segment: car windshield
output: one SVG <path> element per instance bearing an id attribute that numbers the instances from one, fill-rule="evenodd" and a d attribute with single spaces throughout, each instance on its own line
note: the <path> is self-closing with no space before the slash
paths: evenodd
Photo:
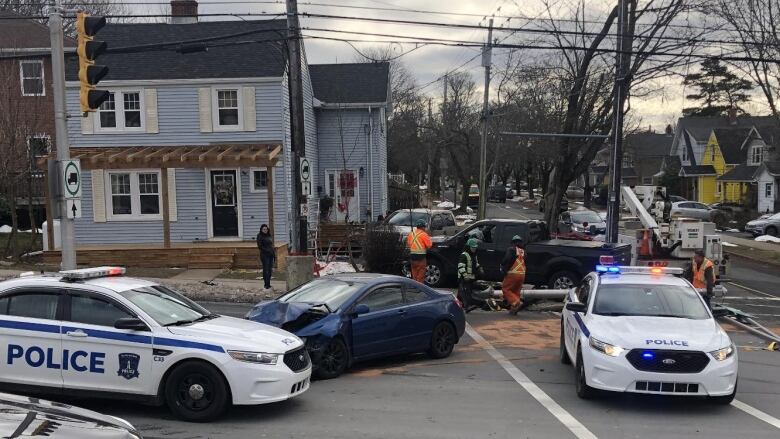
<path id="1" fill-rule="evenodd" d="M 780 220 L 780 213 L 775 213 L 775 214 L 769 217 L 769 219 L 774 220 Z"/>
<path id="2" fill-rule="evenodd" d="M 426 212 L 411 212 L 407 210 L 401 210 L 403 211 L 398 211 L 391 215 L 388 219 L 388 224 L 400 226 L 408 226 L 412 225 L 416 226 L 420 220 L 428 222 L 430 217 L 430 214 Z"/>
<path id="3" fill-rule="evenodd" d="M 593 309 L 594 314 L 610 316 L 642 316 L 696 319 L 708 319 L 709 315 L 697 292 L 691 287 L 672 285 L 622 284 L 607 284 L 600 287 L 597 294 Z"/>
<path id="4" fill-rule="evenodd" d="M 339 308 L 364 285 L 363 284 L 339 279 L 333 279 L 321 278 L 309 282 L 301 286 L 279 298 L 279 302 L 290 303 L 299 303 L 322 304 L 326 305 L 329 310 L 333 311 Z"/>
<path id="5" fill-rule="evenodd" d="M 571 217 L 574 222 L 578 223 L 582 223 L 586 222 L 591 223 L 599 223 L 603 221 L 601 217 L 595 212 L 589 211 L 585 211 L 583 212 L 571 212 Z"/>
<path id="6" fill-rule="evenodd" d="M 479 188 L 477 186 L 473 186 L 469 188 L 469 194 L 479 194 Z"/>
<path id="7" fill-rule="evenodd" d="M 209 318 L 214 315 L 204 308 L 180 294 L 164 286 L 156 285 L 123 291 L 119 293 L 128 300 L 143 311 L 162 326 L 191 323 Z"/>

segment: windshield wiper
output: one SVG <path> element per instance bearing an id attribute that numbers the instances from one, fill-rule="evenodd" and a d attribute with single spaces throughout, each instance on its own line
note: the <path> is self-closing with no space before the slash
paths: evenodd
<path id="1" fill-rule="evenodd" d="M 187 320 L 179 320 L 163 325 L 164 326 L 180 326 L 199 322 L 209 320 L 220 316 L 217 314 L 212 313 L 210 314 L 203 315 L 195 319 Z"/>
<path id="2" fill-rule="evenodd" d="M 325 303 L 324 302 L 322 303 L 315 303 L 310 305 L 313 307 L 325 307 L 326 310 L 330 313 L 332 313 L 333 312 L 331 308 Z"/>
<path id="3" fill-rule="evenodd" d="M 674 318 L 678 318 L 691 319 L 691 317 L 681 315 L 671 314 L 655 314 L 657 315 L 653 315 L 653 317 L 661 317 Z"/>
<path id="4" fill-rule="evenodd" d="M 595 312 L 593 313 L 598 315 L 605 316 L 636 316 L 637 314 L 626 313 L 616 312 Z"/>

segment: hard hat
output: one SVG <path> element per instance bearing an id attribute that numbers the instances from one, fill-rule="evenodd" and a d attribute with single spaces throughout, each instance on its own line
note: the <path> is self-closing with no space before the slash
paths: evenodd
<path id="1" fill-rule="evenodd" d="M 426 225 L 426 221 L 421 219 L 417 221 L 416 226 L 419 227 L 425 228 L 427 224 Z"/>
<path id="2" fill-rule="evenodd" d="M 511 240 L 513 242 L 522 242 L 523 240 L 523 238 L 522 237 L 518 235 L 514 235 Z"/>
<path id="3" fill-rule="evenodd" d="M 467 240 L 466 246 L 470 248 L 477 248 L 478 246 L 478 240 L 474 238 L 471 238 Z"/>

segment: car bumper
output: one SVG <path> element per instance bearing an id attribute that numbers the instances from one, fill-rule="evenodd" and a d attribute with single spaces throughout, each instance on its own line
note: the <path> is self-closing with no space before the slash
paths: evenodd
<path id="1" fill-rule="evenodd" d="M 721 396 L 733 393 L 737 380 L 738 361 L 736 353 L 731 357 L 723 361 L 717 361 L 711 358 L 705 369 L 697 373 L 664 373 L 640 371 L 633 367 L 625 357 L 625 352 L 618 357 L 611 357 L 595 351 L 589 347 L 583 349 L 583 360 L 586 367 L 587 384 L 597 389 L 609 391 L 655 394 L 670 394 L 686 396 Z"/>
<path id="2" fill-rule="evenodd" d="M 230 384 L 232 394 L 233 404 L 240 405 L 252 405 L 276 402 L 286 400 L 299 395 L 308 390 L 310 385 L 312 369 L 311 365 L 299 372 L 293 372 L 280 358 L 278 363 L 273 366 L 254 364 L 235 360 L 223 365 Z"/>

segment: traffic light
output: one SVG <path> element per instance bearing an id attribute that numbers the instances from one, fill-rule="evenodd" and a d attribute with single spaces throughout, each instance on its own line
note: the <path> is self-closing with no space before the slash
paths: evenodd
<path id="1" fill-rule="evenodd" d="M 107 44 L 102 41 L 94 41 L 94 35 L 106 25 L 106 17 L 98 16 L 91 16 L 85 13 L 78 13 L 76 24 L 78 39 L 78 45 L 77 52 L 79 60 L 80 102 L 81 111 L 85 114 L 98 109 L 103 102 L 109 98 L 110 92 L 103 90 L 96 90 L 95 86 L 108 72 L 108 67 L 95 64 L 95 59 L 106 50 Z"/>

